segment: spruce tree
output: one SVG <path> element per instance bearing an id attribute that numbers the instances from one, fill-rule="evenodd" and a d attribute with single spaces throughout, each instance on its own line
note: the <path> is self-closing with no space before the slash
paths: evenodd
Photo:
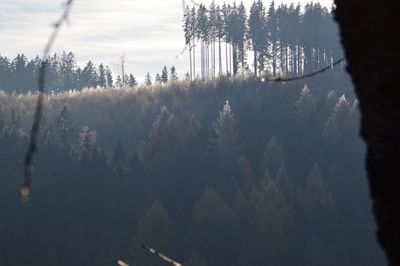
<path id="1" fill-rule="evenodd" d="M 185 44 L 189 49 L 189 61 L 190 77 L 192 80 L 193 76 L 192 57 L 192 46 L 194 45 L 193 40 L 194 29 L 192 23 L 191 11 L 189 7 L 190 6 L 186 6 L 183 21 L 184 23 L 183 27 L 185 39 Z"/>
<path id="2" fill-rule="evenodd" d="M 113 85 L 113 78 L 112 73 L 108 66 L 106 66 L 106 84 L 108 88 L 109 88 L 113 87 L 114 83 Z"/>
<path id="3" fill-rule="evenodd" d="M 135 256 L 135 264 L 140 265 L 144 264 L 144 261 L 147 261 L 147 265 L 153 266 L 158 265 L 157 263 L 153 264 L 148 263 L 147 254 L 143 253 L 141 246 L 144 244 L 151 244 L 152 246 L 162 250 L 167 250 L 173 244 L 172 239 L 175 233 L 174 222 L 170 217 L 168 211 L 156 200 L 144 214 L 142 218 L 139 221 L 136 228 L 136 233 L 134 239 L 134 247 L 132 251 L 135 254 L 144 254 Z M 155 262 L 159 262 L 158 260 Z"/>
<path id="4" fill-rule="evenodd" d="M 263 63 L 264 57 L 267 57 L 271 61 L 272 67 L 272 75 L 275 76 L 277 75 L 278 67 L 279 45 L 278 35 L 279 33 L 279 23 L 278 18 L 275 7 L 275 3 L 276 2 L 272 1 L 269 8 L 267 15 L 268 19 L 267 19 L 265 31 L 265 36 L 268 36 L 269 42 L 268 44 L 269 48 L 269 53 L 265 52 L 263 58 L 262 56 L 261 60 Z"/>
<path id="5" fill-rule="evenodd" d="M 170 70 L 170 72 L 171 80 L 174 81 L 178 80 L 178 76 L 177 75 L 175 66 L 172 66 Z"/>
<path id="6" fill-rule="evenodd" d="M 129 87 L 133 88 L 134 87 L 138 85 L 138 84 L 135 77 L 134 77 L 132 73 L 129 75 Z"/>
<path id="7" fill-rule="evenodd" d="M 106 70 L 103 64 L 100 64 L 98 69 L 99 75 L 98 73 L 99 78 L 98 81 L 98 85 L 103 88 L 105 88 L 107 85 L 107 83 Z"/>
<path id="8" fill-rule="evenodd" d="M 152 85 L 152 79 L 149 73 L 149 71 L 146 75 L 145 80 L 145 85 L 148 86 Z"/>
<path id="9" fill-rule="evenodd" d="M 265 12 L 264 7 L 261 1 L 253 2 L 250 10 L 250 14 L 248 23 L 249 31 L 249 36 L 253 50 L 254 54 L 254 64 L 253 62 L 254 70 L 254 74 L 256 78 L 258 75 L 258 60 L 259 56 L 263 56 L 264 50 L 264 45 L 263 40 L 265 24 L 266 23 L 265 19 Z"/>
<path id="10" fill-rule="evenodd" d="M 216 137 L 212 141 L 213 146 L 219 160 L 222 165 L 230 164 L 236 161 L 239 151 L 238 138 L 237 123 L 228 101 L 227 100 L 222 110 L 220 113 L 216 123 L 214 125 L 214 129 Z"/>
<path id="11" fill-rule="evenodd" d="M 167 83 L 169 79 L 168 70 L 166 66 L 164 66 L 162 70 L 161 79 L 161 83 L 165 84 Z"/>
<path id="12" fill-rule="evenodd" d="M 155 77 L 155 84 L 161 84 L 162 83 L 162 79 L 159 73 L 157 73 Z"/>

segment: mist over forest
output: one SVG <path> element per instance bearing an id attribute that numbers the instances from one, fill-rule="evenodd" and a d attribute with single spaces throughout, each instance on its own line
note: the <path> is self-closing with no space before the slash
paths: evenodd
<path id="1" fill-rule="evenodd" d="M 140 246 L 145 243 L 188 266 L 241 265 L 384 265 L 386 261 L 376 241 L 364 164 L 365 146 L 359 136 L 360 118 L 358 103 L 350 77 L 345 72 L 345 61 L 332 66 L 342 55 L 331 11 L 317 4 L 293 5 L 265 6 L 262 1 L 256 1 L 247 13 L 243 4 L 203 5 L 186 8 L 183 18 L 183 27 L 187 50 L 188 69 L 186 73 L 177 73 L 174 66 L 160 66 L 160 73 L 146 75 L 145 83 L 139 84 L 133 73 L 113 76 L 109 67 L 101 64 L 97 68 L 91 61 L 84 67 L 77 66 L 72 52 L 51 55 L 47 63 L 47 79 L 43 115 L 37 143 L 39 151 L 34 161 L 34 173 L 31 198 L 23 203 L 16 195 L 23 179 L 24 157 L 29 143 L 32 115 L 38 96 L 35 92 L 41 58 L 29 60 L 21 53 L 13 60 L 0 55 L 0 260 L 0 265 L 112 265 L 119 258 L 133 265 L 166 265 L 164 261 L 144 251 Z M 301 76 L 331 65 L 328 70 L 311 78 L 285 82 L 285 78 Z"/>

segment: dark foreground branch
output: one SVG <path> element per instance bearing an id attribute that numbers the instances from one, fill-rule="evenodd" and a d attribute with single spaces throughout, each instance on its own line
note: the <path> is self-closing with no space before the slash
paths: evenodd
<path id="1" fill-rule="evenodd" d="M 37 150 L 37 143 L 43 112 L 43 107 L 45 95 L 46 70 L 47 62 L 47 58 L 53 44 L 56 39 L 59 32 L 62 26 L 68 19 L 69 14 L 74 0 L 68 0 L 65 4 L 65 8 L 63 13 L 59 20 L 53 25 L 53 30 L 45 47 L 43 54 L 42 62 L 39 68 L 38 91 L 38 96 L 35 110 L 34 119 L 31 130 L 30 138 L 30 142 L 28 148 L 25 158 L 25 179 L 22 185 L 19 190 L 19 195 L 22 200 L 28 200 L 31 192 L 31 187 L 33 171 L 33 158 Z"/>
<path id="2" fill-rule="evenodd" d="M 152 254 L 158 257 L 162 260 L 172 265 L 177 266 L 183 266 L 182 264 L 172 259 L 165 255 L 150 247 L 146 245 L 142 245 L 142 249 L 143 248 Z"/>
<path id="3" fill-rule="evenodd" d="M 314 72 L 307 74 L 299 76 L 294 77 L 284 78 L 279 77 L 275 79 L 265 79 L 265 81 L 270 82 L 287 82 L 305 79 L 313 77 L 325 72 L 333 68 L 341 63 L 345 60 L 344 57 L 343 57 L 329 65 Z"/>

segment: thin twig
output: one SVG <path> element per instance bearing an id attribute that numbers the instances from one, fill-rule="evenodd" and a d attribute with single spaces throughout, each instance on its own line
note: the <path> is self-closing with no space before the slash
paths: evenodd
<path id="1" fill-rule="evenodd" d="M 345 60 L 345 59 L 343 56 L 342 58 L 329 65 L 314 72 L 307 74 L 299 76 L 287 78 L 283 78 L 279 77 L 275 79 L 265 79 L 265 81 L 270 82 L 287 82 L 305 79 L 318 75 L 324 72 L 333 68 Z"/>
<path id="2" fill-rule="evenodd" d="M 172 265 L 177 266 L 183 266 L 182 264 L 170 258 L 154 249 L 146 245 L 142 245 L 142 249 L 143 248 L 152 254 L 158 257 L 162 260 Z"/>
<path id="3" fill-rule="evenodd" d="M 51 49 L 63 24 L 68 21 L 69 14 L 74 0 L 68 0 L 65 4 L 65 8 L 60 19 L 53 25 L 53 30 L 43 52 L 43 58 L 41 63 L 39 67 L 38 90 L 38 96 L 35 110 L 34 119 L 31 130 L 30 141 L 27 152 L 25 158 L 25 179 L 22 185 L 19 190 L 19 195 L 22 200 L 28 200 L 31 192 L 31 188 L 33 169 L 33 158 L 37 150 L 37 141 L 39 133 L 41 120 L 43 115 L 43 106 L 45 94 L 46 69 L 48 61 L 48 56 Z"/>

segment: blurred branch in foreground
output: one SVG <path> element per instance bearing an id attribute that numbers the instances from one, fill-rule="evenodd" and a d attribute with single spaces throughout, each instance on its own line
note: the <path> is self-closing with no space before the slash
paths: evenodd
<path id="1" fill-rule="evenodd" d="M 24 182 L 20 188 L 19 195 L 22 200 L 28 200 L 31 192 L 31 188 L 33 169 L 33 158 L 37 150 L 37 141 L 39 133 L 41 121 L 42 120 L 45 89 L 46 75 L 47 58 L 53 44 L 56 39 L 61 27 L 64 23 L 68 21 L 69 14 L 72 6 L 73 0 L 68 0 L 65 4 L 64 12 L 62 14 L 61 18 L 57 22 L 53 24 L 53 30 L 47 43 L 44 50 L 43 55 L 42 62 L 39 69 L 38 88 L 38 95 L 34 117 L 34 119 L 31 130 L 30 141 L 27 152 L 25 158 L 25 178 Z"/>
<path id="2" fill-rule="evenodd" d="M 164 261 L 175 266 L 183 266 L 182 264 L 170 258 L 154 249 L 146 245 L 142 245 L 142 249 L 143 248 L 152 254 L 158 257 Z"/>

